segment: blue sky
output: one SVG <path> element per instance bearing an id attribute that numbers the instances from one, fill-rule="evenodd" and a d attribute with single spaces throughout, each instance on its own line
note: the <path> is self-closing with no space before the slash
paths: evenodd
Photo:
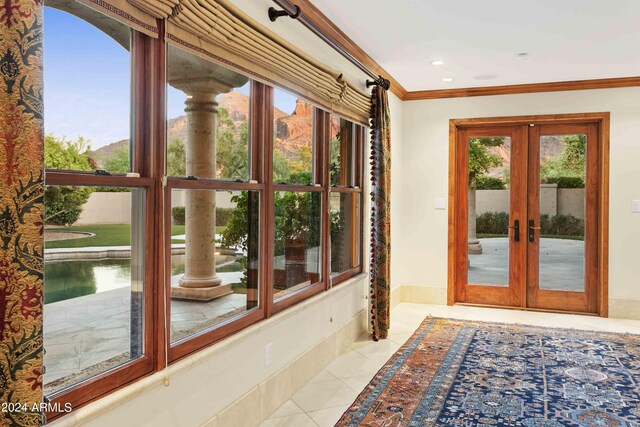
<path id="1" fill-rule="evenodd" d="M 130 59 L 129 52 L 104 33 L 87 23 L 69 14 L 49 7 L 45 7 L 44 20 L 44 78 L 45 132 L 73 139 L 82 136 L 90 140 L 92 150 L 126 138 L 130 136 Z M 170 119 L 184 114 L 184 93 L 168 87 L 167 114 Z M 296 97 L 276 88 L 275 103 L 278 108 L 288 113 L 294 112 Z M 248 94 L 248 86 L 236 90 Z"/>

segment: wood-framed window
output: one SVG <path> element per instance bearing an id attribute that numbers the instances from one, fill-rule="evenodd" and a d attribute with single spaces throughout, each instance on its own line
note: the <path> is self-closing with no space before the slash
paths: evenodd
<path id="1" fill-rule="evenodd" d="M 337 117 L 282 89 L 273 87 L 217 63 L 131 29 L 79 3 L 46 1 L 45 43 L 50 53 L 45 59 L 45 84 L 48 92 L 58 96 L 47 98 L 47 123 L 68 125 L 70 130 L 53 125 L 47 139 L 45 281 L 45 394 L 55 402 L 70 403 L 75 409 L 189 355 L 362 272 L 364 184 L 364 127 Z M 103 74 L 84 75 L 84 67 L 73 68 L 79 52 L 102 60 Z M 92 31 L 92 37 L 60 38 L 59 34 L 72 30 L 75 24 L 80 32 Z M 82 146 L 84 139 L 62 139 L 64 134 L 90 137 L 93 146 Z M 69 362 L 69 351 L 79 355 L 75 365 Z M 102 46 L 90 46 L 95 37 L 102 37 Z M 55 71 L 62 64 L 74 72 Z M 102 139 L 105 129 L 117 132 Z M 96 134 L 84 135 L 95 125 Z M 64 31 L 56 31 L 56 24 L 64 25 Z"/>

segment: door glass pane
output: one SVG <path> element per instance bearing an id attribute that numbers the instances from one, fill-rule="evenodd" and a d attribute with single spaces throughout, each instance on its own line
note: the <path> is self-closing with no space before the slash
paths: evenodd
<path id="1" fill-rule="evenodd" d="M 274 299 L 280 299 L 321 281 L 321 192 L 275 192 L 275 219 L 274 276 L 273 280 L 274 292 Z"/>
<path id="2" fill-rule="evenodd" d="M 585 251 L 584 237 L 585 233 L 585 217 L 586 135 L 549 135 L 540 137 L 540 215 L 539 288 L 545 290 L 584 291 Z"/>
<path id="3" fill-rule="evenodd" d="M 62 390 L 142 356 L 144 347 L 143 308 L 145 189 L 47 186 L 45 192 L 45 228 L 44 333 L 45 357 L 44 392 L 48 394 Z"/>
<path id="4" fill-rule="evenodd" d="M 468 198 L 468 284 L 509 287 L 509 237 L 510 185 L 511 137 L 487 137 L 485 138 L 468 138 L 469 161 L 468 166 L 469 191 Z"/>
<path id="5" fill-rule="evenodd" d="M 173 189 L 171 196 L 171 325 L 171 343 L 231 321 L 258 307 L 259 219 L 259 191 L 197 190 Z"/>

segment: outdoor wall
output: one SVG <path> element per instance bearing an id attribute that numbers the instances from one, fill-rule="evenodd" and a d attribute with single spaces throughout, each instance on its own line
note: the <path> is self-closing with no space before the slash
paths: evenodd
<path id="1" fill-rule="evenodd" d="M 93 192 L 82 208 L 82 212 L 78 220 L 74 225 L 101 224 L 123 224 L 131 222 L 131 193 L 125 192 Z M 229 192 L 223 192 L 221 191 L 216 193 L 216 207 L 221 208 L 234 208 L 236 204 L 231 201 L 233 195 Z M 171 208 L 178 206 L 185 206 L 186 190 L 172 190 Z"/>
<path id="2" fill-rule="evenodd" d="M 640 166 L 640 88 L 612 89 L 461 98 L 404 102 L 403 138 L 399 156 L 402 162 L 393 179 L 403 183 L 402 196 L 392 218 L 396 246 L 393 256 L 396 286 L 403 285 L 403 296 L 412 297 L 419 293 L 421 301 L 446 304 L 448 225 L 448 212 L 434 209 L 434 199 L 448 197 L 449 118 L 462 118 L 571 113 L 607 111 L 611 113 L 610 182 L 609 298 L 611 316 L 640 318 L 640 287 L 637 279 L 640 275 L 640 265 L 637 261 L 638 247 L 640 240 L 640 214 L 631 213 L 631 199 L 640 199 Z"/>

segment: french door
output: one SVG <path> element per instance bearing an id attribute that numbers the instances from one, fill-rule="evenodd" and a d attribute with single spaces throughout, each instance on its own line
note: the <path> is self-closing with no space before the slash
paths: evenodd
<path id="1" fill-rule="evenodd" d="M 604 314 L 599 301 L 604 295 L 606 256 L 603 249 L 607 225 L 603 223 L 604 187 L 602 122 L 581 119 L 524 123 L 485 123 L 456 126 L 452 153 L 453 171 L 451 193 L 453 210 L 450 214 L 450 302 L 537 309 Z"/>

